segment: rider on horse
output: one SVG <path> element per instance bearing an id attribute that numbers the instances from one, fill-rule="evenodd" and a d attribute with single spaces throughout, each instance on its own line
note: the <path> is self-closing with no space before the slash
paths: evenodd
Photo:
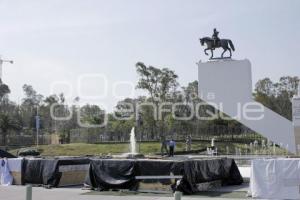
<path id="1" fill-rule="evenodd" d="M 218 46 L 217 45 L 220 40 L 220 38 L 218 36 L 219 32 L 215 29 L 217 28 L 214 28 L 212 38 L 214 42 L 214 46 Z"/>
<path id="2" fill-rule="evenodd" d="M 226 51 L 229 51 L 230 55 L 228 55 L 230 56 L 225 58 L 231 58 L 232 54 L 232 51 L 235 51 L 234 45 L 230 39 L 220 39 L 219 37 L 219 33 L 216 28 L 214 28 L 212 37 L 206 37 L 200 38 L 200 42 L 202 46 L 206 44 L 207 48 L 203 50 L 205 54 L 208 55 L 208 54 L 206 51 L 209 50 L 211 51 L 211 58 L 209 59 L 213 59 L 213 51 L 218 48 L 222 48 L 223 50 L 223 51 L 220 58 L 223 59 L 224 57 L 225 56 L 223 56 Z"/>

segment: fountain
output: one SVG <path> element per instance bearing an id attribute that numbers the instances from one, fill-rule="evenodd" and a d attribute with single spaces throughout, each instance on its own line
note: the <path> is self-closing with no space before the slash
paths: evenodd
<path id="1" fill-rule="evenodd" d="M 131 154 L 136 154 L 136 142 L 135 133 L 135 129 L 134 126 L 131 130 L 130 135 L 130 146 Z"/>
<path id="2" fill-rule="evenodd" d="M 226 154 L 229 155 L 230 151 L 229 152 L 229 148 L 230 147 L 226 146 Z"/>
<path id="3" fill-rule="evenodd" d="M 131 129 L 130 136 L 130 151 L 129 153 L 125 153 L 120 156 L 123 158 L 144 158 L 144 155 L 140 153 L 137 153 L 135 132 L 135 128 L 134 127 Z"/>
<path id="4" fill-rule="evenodd" d="M 212 147 L 216 146 L 214 145 L 215 141 L 215 138 L 212 138 L 211 141 L 211 147 Z"/>

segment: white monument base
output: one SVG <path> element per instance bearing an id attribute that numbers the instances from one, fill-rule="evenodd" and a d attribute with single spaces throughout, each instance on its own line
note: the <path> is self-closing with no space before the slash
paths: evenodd
<path id="1" fill-rule="evenodd" d="M 293 118 L 294 132 L 296 147 L 297 153 L 298 155 L 300 152 L 300 95 L 298 90 L 298 96 L 294 96 L 292 100 L 293 116 L 292 114 Z"/>
<path id="2" fill-rule="evenodd" d="M 198 68 L 199 94 L 200 98 L 223 112 L 232 118 L 237 120 L 254 131 L 264 136 L 270 140 L 278 144 L 281 144 L 292 153 L 296 153 L 294 132 L 292 122 L 260 104 L 260 103 L 254 101 L 252 97 L 252 85 L 251 64 L 249 60 L 232 60 L 227 59 L 225 60 L 221 60 L 205 62 L 198 62 Z"/>

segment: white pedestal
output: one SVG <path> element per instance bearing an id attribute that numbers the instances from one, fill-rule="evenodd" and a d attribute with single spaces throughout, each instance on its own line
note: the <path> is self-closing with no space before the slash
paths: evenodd
<path id="1" fill-rule="evenodd" d="M 292 105 L 293 115 L 292 113 L 293 119 L 294 132 L 296 148 L 298 155 L 300 152 L 300 96 L 294 96 L 292 100 Z"/>
<path id="2" fill-rule="evenodd" d="M 216 61 L 209 61 L 211 62 L 198 63 L 198 68 L 199 94 L 200 98 L 217 108 L 223 107 L 222 111 L 226 114 L 235 119 L 236 119 L 254 131 L 266 137 L 277 144 L 283 144 L 290 152 L 295 153 L 296 151 L 295 144 L 295 140 L 292 122 L 279 115 L 261 104 L 253 100 L 252 95 L 252 85 L 251 64 L 249 60 L 220 60 Z M 259 108 L 257 107 L 263 108 L 262 112 L 244 114 L 246 108 L 251 108 L 251 104 L 253 109 Z"/>

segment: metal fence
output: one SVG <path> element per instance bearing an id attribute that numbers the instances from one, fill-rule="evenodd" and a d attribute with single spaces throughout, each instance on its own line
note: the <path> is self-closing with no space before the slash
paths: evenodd
<path id="1" fill-rule="evenodd" d="M 0 146 L 5 146 L 3 145 L 12 146 L 31 146 L 36 145 L 37 139 L 36 140 L 36 135 L 7 135 L 6 139 L 6 143 L 5 145 L 3 135 L 0 135 Z M 57 144 L 58 142 L 58 135 L 56 134 L 47 134 L 43 135 L 39 135 L 39 143 L 40 145 Z"/>
<path id="2" fill-rule="evenodd" d="M 261 138 L 261 137 L 250 129 L 244 126 L 240 127 L 231 127 L 219 125 L 217 126 L 210 126 L 198 128 L 197 131 L 183 131 L 173 130 L 172 132 L 168 132 L 164 135 L 168 138 L 172 138 L 176 140 L 185 140 L 188 135 L 191 135 L 193 139 L 200 140 L 211 140 L 213 137 L 221 141 L 244 141 L 253 140 Z M 92 143 L 115 142 L 125 142 L 129 141 L 130 135 L 129 131 L 121 133 L 109 132 L 103 129 L 86 129 L 83 128 L 79 129 L 75 129 L 70 132 L 70 143 Z M 160 138 L 159 134 L 147 134 L 142 130 L 136 129 L 136 139 L 139 141 L 158 141 Z"/>

